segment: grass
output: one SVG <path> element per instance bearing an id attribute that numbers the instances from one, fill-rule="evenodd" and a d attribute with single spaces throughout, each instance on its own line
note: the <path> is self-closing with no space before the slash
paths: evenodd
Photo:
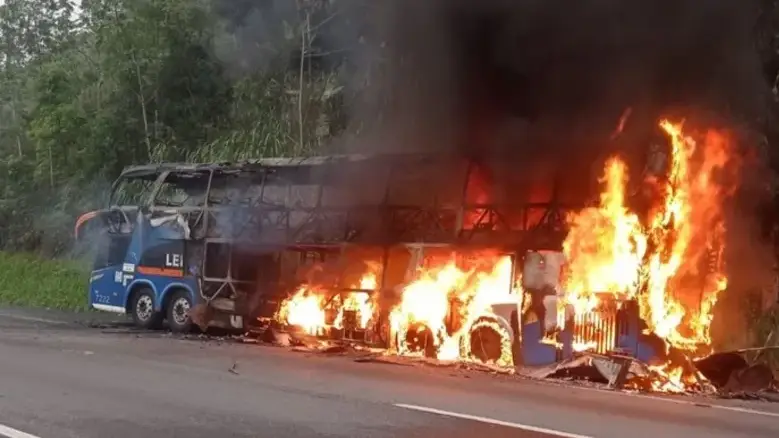
<path id="1" fill-rule="evenodd" d="M 0 252 L 0 304 L 9 305 L 67 310 L 87 310 L 87 295 L 88 271 L 82 263 L 69 260 L 59 260 L 43 259 L 31 254 L 10 253 Z"/>

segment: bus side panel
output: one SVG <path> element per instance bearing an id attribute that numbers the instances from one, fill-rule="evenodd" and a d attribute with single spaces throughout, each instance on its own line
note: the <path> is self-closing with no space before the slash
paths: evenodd
<path id="1" fill-rule="evenodd" d="M 182 277 L 186 274 L 184 270 L 184 259 L 185 235 L 176 221 L 167 221 L 154 226 L 145 217 L 142 225 L 144 233 L 143 251 L 140 255 L 139 266 L 145 270 L 144 274 L 151 275 L 160 275 L 168 277 Z"/>
<path id="2" fill-rule="evenodd" d="M 140 254 L 137 269 L 137 278 L 148 281 L 152 286 L 155 292 L 155 309 L 161 312 L 165 297 L 173 290 L 180 289 L 188 291 L 193 304 L 198 303 L 197 280 L 185 270 L 185 253 L 186 241 L 179 224 L 175 221 L 167 221 L 156 226 L 151 225 L 145 217 L 143 221 L 144 235 L 143 250 Z"/>
<path id="3" fill-rule="evenodd" d="M 124 288 L 121 282 L 127 280 L 126 275 L 120 270 L 121 266 L 111 266 L 106 268 L 94 271 L 90 278 L 90 296 L 89 305 L 95 309 L 117 313 L 124 313 L 126 308 L 124 305 Z"/>
<path id="4" fill-rule="evenodd" d="M 135 235 L 123 234 L 105 234 L 100 242 L 98 252 L 90 278 L 89 305 L 95 309 L 120 313 L 125 312 L 126 292 L 127 285 L 133 280 L 135 267 L 134 263 L 127 263 L 128 255 L 132 253 L 138 239 Z"/>
<path id="5" fill-rule="evenodd" d="M 125 251 L 122 264 L 116 267 L 114 274 L 114 281 L 121 293 L 117 294 L 114 302 L 112 300 L 112 306 L 121 307 L 125 309 L 129 308 L 129 293 L 137 284 L 135 281 L 138 275 L 137 264 L 139 259 L 138 254 L 140 254 L 143 248 L 142 239 L 143 234 L 140 230 L 140 227 L 136 227 L 132 235 L 129 246 Z"/>

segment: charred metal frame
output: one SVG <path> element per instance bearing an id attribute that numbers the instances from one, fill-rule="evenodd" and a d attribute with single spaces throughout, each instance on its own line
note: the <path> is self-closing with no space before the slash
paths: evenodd
<path id="1" fill-rule="evenodd" d="M 494 233 L 489 240 L 498 240 L 507 245 L 521 245 L 524 237 L 516 234 L 536 231 L 554 233 L 565 231 L 564 212 L 580 206 L 562 205 L 554 199 L 541 203 L 465 203 L 465 192 L 472 165 L 470 165 L 464 178 L 462 201 L 460 206 L 392 204 L 386 196 L 378 205 L 326 206 L 321 201 L 326 184 L 318 184 L 316 203 L 311 207 L 267 204 L 260 199 L 253 205 L 245 206 L 259 214 L 249 216 L 246 223 L 229 238 L 239 239 L 245 236 L 244 230 L 259 226 L 270 227 L 283 232 L 284 240 L 271 243 L 294 247 L 331 247 L 354 243 L 384 246 L 411 243 L 427 243 L 461 245 L 494 246 L 480 244 L 480 234 L 487 232 Z M 266 190 L 268 177 L 283 168 L 297 167 L 330 166 L 335 170 L 340 160 L 333 156 L 319 159 L 279 160 L 270 159 L 231 165 L 227 164 L 202 165 L 168 164 L 132 167 L 123 172 L 115 186 L 123 179 L 152 174 L 158 176 L 146 204 L 152 211 L 166 212 L 173 210 L 184 213 L 197 213 L 193 225 L 202 220 L 204 229 L 209 230 L 208 222 L 216 219 L 213 214 L 224 211 L 235 211 L 235 206 L 225 208 L 209 204 L 212 181 L 215 175 L 251 171 L 262 175 L 260 198 Z M 199 172 L 210 173 L 204 205 L 197 207 L 174 207 L 154 205 L 153 201 L 170 174 L 193 174 Z M 358 230 L 349 219 L 363 213 L 378 213 L 384 220 L 385 229 L 399 234 L 388 233 L 379 238 L 361 239 Z M 333 219 L 340 219 L 341 231 L 328 240 L 304 233 L 309 224 L 320 225 Z M 306 218 L 301 226 L 295 228 L 290 221 L 291 213 L 304 213 Z M 463 218 L 467 212 L 478 213 L 478 217 L 471 227 L 465 227 Z M 404 161 L 394 161 L 384 186 L 390 188 L 392 175 Z M 296 183 L 289 178 L 284 184 L 289 192 Z M 445 223 L 444 217 L 455 217 L 454 227 Z M 342 160 L 369 160 L 372 158 L 350 156 Z M 541 220 L 530 220 L 531 212 L 541 213 Z M 507 221 L 509 215 L 522 220 Z"/>
<path id="2" fill-rule="evenodd" d="M 469 202 L 466 198 L 474 163 L 465 163 L 459 202 L 455 204 L 434 201 L 427 204 L 405 204 L 393 201 L 390 192 L 396 173 L 408 171 L 409 167 L 438 157 L 403 156 L 379 156 L 371 157 L 351 155 L 295 159 L 263 159 L 234 164 L 165 164 L 137 166 L 126 169 L 115 183 L 111 195 L 123 180 L 140 178 L 155 182 L 139 212 L 150 219 L 174 215 L 185 230 L 183 240 L 202 244 L 199 280 L 202 292 L 207 285 L 214 292 L 202 296 L 208 303 L 218 298 L 237 298 L 252 281 L 233 277 L 233 246 L 251 247 L 257 250 L 278 251 L 314 252 L 321 255 L 342 253 L 351 245 L 377 248 L 383 252 L 377 290 L 384 290 L 387 286 L 385 277 L 390 249 L 394 247 L 450 247 L 454 249 L 498 249 L 514 255 L 516 261 L 529 249 L 559 248 L 565 235 L 564 213 L 575 206 L 560 205 L 554 197 L 545 203 Z M 347 204 L 343 206 L 324 205 L 323 195 L 342 165 L 361 166 L 375 165 L 383 161 L 387 162 L 378 167 L 386 169 L 383 200 L 369 205 Z M 160 192 L 171 176 L 197 177 L 208 178 L 201 205 L 171 207 L 155 203 Z M 259 187 L 259 193 L 244 205 L 221 205 L 213 203 L 214 182 L 218 178 L 251 174 L 253 187 Z M 206 276 L 211 245 L 230 246 L 225 276 Z M 315 201 L 308 206 L 292 200 L 294 186 L 315 186 Z M 287 191 L 284 202 L 270 201 L 265 197 L 271 188 Z M 357 291 L 340 285 L 337 294 Z M 323 171 L 319 178 L 312 180 L 312 170 Z M 379 232 L 367 230 L 366 224 L 376 227 L 378 222 Z M 466 225 L 466 216 L 472 219 Z"/>

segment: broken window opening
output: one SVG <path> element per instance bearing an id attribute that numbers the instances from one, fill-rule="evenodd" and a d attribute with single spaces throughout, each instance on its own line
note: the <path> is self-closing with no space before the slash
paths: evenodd
<path id="1" fill-rule="evenodd" d="M 154 186 L 154 180 L 139 178 L 128 178 L 121 181 L 111 195 L 109 202 L 109 207 L 124 206 L 136 206 L 141 205 L 149 198 Z"/>
<path id="2" fill-rule="evenodd" d="M 203 207 L 205 203 L 210 175 L 209 172 L 171 172 L 165 179 L 157 193 L 154 202 L 154 206 L 167 207 Z"/>

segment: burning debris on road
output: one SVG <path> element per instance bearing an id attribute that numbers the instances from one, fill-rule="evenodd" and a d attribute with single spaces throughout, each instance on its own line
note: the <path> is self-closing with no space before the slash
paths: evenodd
<path id="1" fill-rule="evenodd" d="M 680 394 L 708 394 L 726 397 L 743 397 L 765 393 L 776 393 L 777 384 L 769 367 L 762 363 L 750 364 L 737 352 L 715 353 L 699 360 L 690 360 L 682 351 L 677 351 L 677 358 L 683 361 L 684 365 L 674 366 L 672 374 L 668 372 L 669 367 L 650 366 L 630 356 L 612 354 L 580 353 L 568 360 L 549 367 L 531 371 L 529 375 L 535 378 L 546 379 L 582 380 L 598 383 L 607 384 L 609 388 L 653 392 Z"/>
<path id="2" fill-rule="evenodd" d="M 499 375 L 514 375 L 524 378 L 568 382 L 576 381 L 602 385 L 609 389 L 645 392 L 656 392 L 676 394 L 701 394 L 729 398 L 747 398 L 779 402 L 779 386 L 766 364 L 748 362 L 741 351 L 715 353 L 698 360 L 691 360 L 682 350 L 674 350 L 674 359 L 684 364 L 673 368 L 678 370 L 679 375 L 669 375 L 663 367 L 651 366 L 632 356 L 615 353 L 601 354 L 589 352 L 576 353 L 570 359 L 544 367 L 523 367 L 503 366 L 479 361 L 445 360 L 416 355 L 398 355 L 381 348 L 370 348 L 358 343 L 324 340 L 311 335 L 300 329 L 287 332 L 268 327 L 259 334 L 259 341 L 269 344 L 288 348 L 294 352 L 352 357 L 355 362 L 442 368 L 454 368 L 459 370 L 483 372 Z M 255 342 L 257 338 L 247 337 L 243 342 Z"/>

